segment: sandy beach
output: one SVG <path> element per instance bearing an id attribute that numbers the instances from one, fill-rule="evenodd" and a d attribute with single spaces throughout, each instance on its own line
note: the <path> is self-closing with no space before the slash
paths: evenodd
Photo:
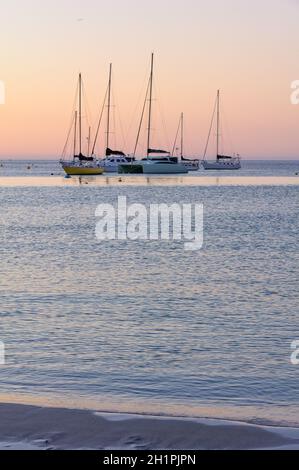
<path id="1" fill-rule="evenodd" d="M 73 449 L 131 450 L 180 449 L 195 449 L 199 450 L 222 449 L 299 449 L 299 429 L 289 428 L 264 427 L 243 423 L 206 419 L 173 418 L 123 414 L 102 413 L 91 411 L 39 407 L 15 404 L 0 404 L 0 450 L 21 450 L 42 449 L 46 450 Z"/>

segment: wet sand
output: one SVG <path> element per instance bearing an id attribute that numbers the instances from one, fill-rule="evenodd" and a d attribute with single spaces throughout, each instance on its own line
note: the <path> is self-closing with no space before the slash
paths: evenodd
<path id="1" fill-rule="evenodd" d="M 299 429 L 267 427 L 243 423 L 205 419 L 173 418 L 123 414 L 101 413 L 90 411 L 72 409 L 52 408 L 2 403 L 0 407 L 0 449 L 111 449 L 130 450 L 147 449 L 152 450 L 161 449 L 244 449 L 287 448 L 299 449 Z"/>

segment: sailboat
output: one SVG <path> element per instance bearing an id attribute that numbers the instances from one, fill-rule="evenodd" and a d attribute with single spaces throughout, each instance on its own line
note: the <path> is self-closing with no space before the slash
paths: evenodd
<path id="1" fill-rule="evenodd" d="M 218 89 L 217 94 L 216 102 L 217 114 L 217 122 L 216 145 L 216 161 L 209 161 L 205 159 L 212 127 L 214 119 L 215 111 L 215 107 L 213 114 L 207 142 L 203 159 L 202 164 L 205 170 L 237 170 L 241 168 L 241 163 L 239 155 L 233 156 L 220 154 L 219 147 L 220 149 L 220 92 Z"/>
<path id="2" fill-rule="evenodd" d="M 149 91 L 148 127 L 147 130 L 147 153 L 146 157 L 138 161 L 119 165 L 119 173 L 132 173 L 155 174 L 174 174 L 187 173 L 188 171 L 182 163 L 178 162 L 178 158 L 170 155 L 170 152 L 160 149 L 151 148 L 151 135 L 152 113 L 153 91 L 154 54 L 152 52 L 151 59 L 151 67 L 150 76 L 143 108 L 134 151 L 134 159 L 136 153 L 144 115 L 148 93 Z"/>
<path id="3" fill-rule="evenodd" d="M 106 139 L 106 146 L 105 157 L 99 160 L 99 166 L 106 172 L 118 172 L 118 165 L 121 163 L 127 163 L 131 161 L 131 157 L 127 156 L 123 151 L 117 150 L 112 150 L 110 147 L 110 129 L 111 107 L 111 101 L 112 79 L 112 64 L 110 64 L 109 70 L 109 74 L 108 87 L 106 93 L 102 110 L 99 120 L 96 134 L 93 146 L 92 152 L 92 156 L 94 156 L 95 149 L 98 137 L 100 127 L 103 115 L 104 106 L 107 98 L 107 116 Z"/>
<path id="4" fill-rule="evenodd" d="M 182 113 L 181 112 L 178 128 L 175 139 L 172 151 L 172 155 L 173 157 L 175 151 L 178 138 L 180 131 L 180 160 L 181 162 L 188 171 L 197 171 L 199 168 L 199 160 L 197 159 L 193 159 L 185 158 L 184 155 L 184 114 Z"/>
<path id="5" fill-rule="evenodd" d="M 74 142 L 73 157 L 72 161 L 66 161 L 62 159 L 60 162 L 63 169 L 67 175 L 100 175 L 105 171 L 99 165 L 98 161 L 92 156 L 87 155 L 87 156 L 82 153 L 82 77 L 80 72 L 79 77 L 79 116 L 77 111 L 75 112 L 74 133 Z M 76 153 L 77 145 L 77 124 L 78 116 L 79 118 L 79 153 Z M 88 148 L 90 141 L 90 129 L 89 127 Z M 89 155 L 89 149 L 88 152 Z"/>

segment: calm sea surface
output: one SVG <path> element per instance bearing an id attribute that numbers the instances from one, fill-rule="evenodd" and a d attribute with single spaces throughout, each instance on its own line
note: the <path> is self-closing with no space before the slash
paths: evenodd
<path id="1" fill-rule="evenodd" d="M 299 338 L 299 203 L 298 186 L 255 186 L 101 187 L 81 186 L 74 187 L 0 187 L 0 275 L 0 339 L 6 346 L 6 364 L 0 367 L 0 393 L 4 396 L 24 396 L 39 400 L 51 399 L 80 406 L 90 402 L 99 409 L 114 411 L 138 411 L 195 416 L 217 416 L 299 424 L 299 367 L 291 364 L 291 342 Z M 204 247 L 198 252 L 184 251 L 182 242 L 142 241 L 97 241 L 95 234 L 95 208 L 100 203 L 116 204 L 118 195 L 127 196 L 129 203 L 204 203 Z M 292 176 L 299 170 L 299 162 L 245 162 L 243 170 L 237 175 Z M 24 162 L 4 162 L 0 175 L 4 176 L 60 174 L 54 162 L 36 162 L 29 170 Z"/>

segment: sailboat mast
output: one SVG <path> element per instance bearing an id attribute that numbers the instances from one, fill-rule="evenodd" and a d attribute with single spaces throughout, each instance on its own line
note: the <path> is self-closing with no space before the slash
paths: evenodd
<path id="1" fill-rule="evenodd" d="M 153 75 L 154 59 L 154 55 L 152 52 L 151 59 L 151 64 L 150 83 L 150 87 L 149 106 L 148 127 L 148 131 L 147 148 L 147 159 L 149 156 L 150 143 L 151 131 L 151 127 L 152 107 L 152 101 L 153 81 Z"/>
<path id="2" fill-rule="evenodd" d="M 219 154 L 219 141 L 220 133 L 219 135 L 220 129 L 220 90 L 218 90 L 217 93 L 217 139 L 216 154 L 217 158 Z"/>
<path id="3" fill-rule="evenodd" d="M 79 155 L 83 154 L 82 153 L 82 81 L 81 72 L 79 75 Z"/>
<path id="4" fill-rule="evenodd" d="M 109 147 L 109 143 L 110 125 L 110 118 L 111 100 L 111 90 L 112 72 L 112 64 L 110 64 L 109 74 L 108 93 L 108 98 L 107 121 L 107 130 L 106 149 L 110 148 Z"/>
<path id="5" fill-rule="evenodd" d="M 185 114 L 181 113 L 181 158 L 183 157 L 184 149 L 184 115 Z"/>
<path id="6" fill-rule="evenodd" d="M 88 157 L 90 152 L 90 148 L 91 132 L 91 128 L 89 125 L 89 130 L 87 140 L 87 155 Z"/>
<path id="7" fill-rule="evenodd" d="M 75 157 L 76 153 L 76 148 L 77 132 L 77 123 L 78 113 L 79 112 L 75 111 L 75 116 L 74 133 L 74 139 L 73 154 Z"/>

